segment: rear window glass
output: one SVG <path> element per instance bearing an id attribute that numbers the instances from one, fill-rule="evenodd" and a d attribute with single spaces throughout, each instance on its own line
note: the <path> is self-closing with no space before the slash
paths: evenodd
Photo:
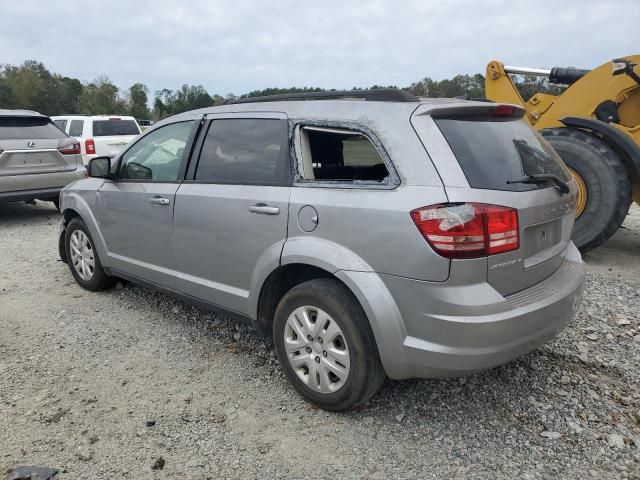
<path id="1" fill-rule="evenodd" d="M 48 118 L 32 117 L 0 117 L 0 140 L 23 139 L 48 139 L 65 138 L 67 135 L 58 128 Z"/>
<path id="2" fill-rule="evenodd" d="M 471 117 L 436 118 L 435 121 L 451 147 L 471 187 L 485 189 L 523 191 L 549 187 L 549 183 L 538 184 L 506 183 L 529 175 L 542 174 L 554 174 L 567 183 L 572 177 L 558 155 L 540 135 L 522 120 L 469 116 Z"/>
<path id="3" fill-rule="evenodd" d="M 82 137 L 83 135 L 84 120 L 72 120 L 70 126 L 69 131 L 69 135 L 75 137 Z"/>
<path id="4" fill-rule="evenodd" d="M 132 120 L 112 119 L 100 120 L 93 121 L 93 137 L 106 136 L 135 135 L 140 133 L 136 122 Z"/>

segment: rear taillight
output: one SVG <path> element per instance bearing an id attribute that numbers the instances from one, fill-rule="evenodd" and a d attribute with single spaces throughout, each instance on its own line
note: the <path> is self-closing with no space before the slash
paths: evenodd
<path id="1" fill-rule="evenodd" d="M 79 142 L 74 142 L 76 143 L 69 144 L 59 148 L 58 150 L 60 153 L 64 155 L 81 154 L 81 146 Z"/>
<path id="2" fill-rule="evenodd" d="M 94 140 L 92 139 L 86 139 L 85 142 L 85 148 L 86 154 L 94 154 L 96 153 Z"/>
<path id="3" fill-rule="evenodd" d="M 430 206 L 413 210 L 410 214 L 418 229 L 436 252 L 447 258 L 475 258 L 502 253 L 519 249 L 519 230 L 517 210 L 512 208 L 478 203 L 454 203 Z"/>

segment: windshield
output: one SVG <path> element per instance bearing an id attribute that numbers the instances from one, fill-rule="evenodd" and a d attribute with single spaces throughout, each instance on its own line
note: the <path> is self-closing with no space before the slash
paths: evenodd
<path id="1" fill-rule="evenodd" d="M 471 187 L 476 188 L 500 190 L 523 191 L 553 186 L 549 181 L 541 184 L 507 183 L 526 176 L 540 174 L 553 174 L 565 182 L 571 181 L 571 175 L 561 159 L 549 144 L 533 129 L 522 120 L 510 118 L 469 116 L 464 117 L 438 118 L 434 119 L 453 151 Z"/>

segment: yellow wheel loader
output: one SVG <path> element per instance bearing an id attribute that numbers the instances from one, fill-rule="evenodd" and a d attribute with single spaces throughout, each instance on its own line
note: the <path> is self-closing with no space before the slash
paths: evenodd
<path id="1" fill-rule="evenodd" d="M 485 89 L 487 99 L 495 102 L 518 104 L 526 109 L 526 120 L 544 136 L 571 170 L 579 187 L 573 240 L 580 249 L 585 252 L 603 243 L 619 228 L 628 212 L 632 199 L 640 204 L 640 74 L 640 54 L 612 60 L 592 70 L 556 67 L 549 70 L 506 66 L 496 60 L 487 65 Z M 525 102 L 521 96 L 510 75 L 544 76 L 550 83 L 568 87 L 558 96 L 538 92 Z"/>

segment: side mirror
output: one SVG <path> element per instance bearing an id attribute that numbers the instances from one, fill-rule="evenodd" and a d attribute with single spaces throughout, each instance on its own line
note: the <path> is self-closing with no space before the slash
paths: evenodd
<path id="1" fill-rule="evenodd" d="M 110 170 L 111 166 L 111 158 L 104 156 L 102 157 L 96 157 L 90 160 L 88 167 L 88 173 L 89 177 L 98 178 L 111 178 Z"/>

